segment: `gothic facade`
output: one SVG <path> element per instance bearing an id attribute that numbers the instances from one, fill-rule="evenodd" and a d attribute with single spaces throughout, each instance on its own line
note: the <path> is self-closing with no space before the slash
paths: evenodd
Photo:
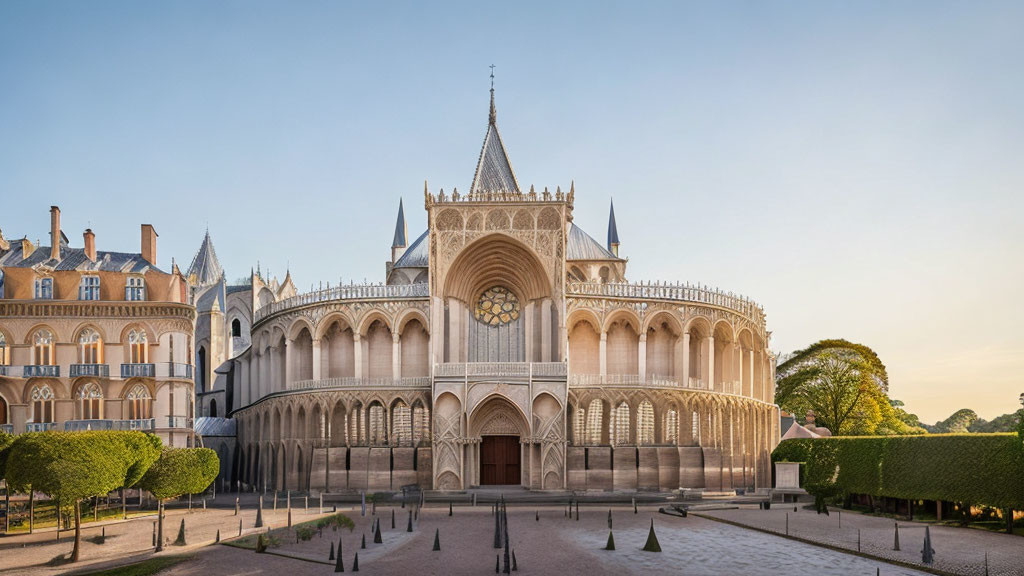
<path id="1" fill-rule="evenodd" d="M 778 410 L 774 403 L 774 363 L 762 308 L 746 298 L 696 285 L 628 281 L 613 210 L 610 216 L 607 243 L 601 244 L 572 222 L 576 190 L 521 189 L 498 131 L 492 90 L 488 126 L 471 188 L 467 193 L 423 190 L 428 229 L 414 239 L 407 235 L 402 204 L 383 283 L 329 287 L 303 294 L 272 287 L 258 273 L 236 290 L 242 327 L 235 347 L 226 346 L 233 319 L 223 316 L 229 290 L 202 250 L 190 274 L 196 284 L 219 285 L 198 309 L 197 344 L 209 343 L 219 350 L 197 377 L 212 383 L 200 391 L 221 397 L 220 405 L 236 424 L 228 475 L 245 486 L 318 491 L 395 490 L 408 483 L 441 490 L 512 484 L 539 490 L 590 489 L 645 490 L 762 488 L 770 486 L 770 453 L 779 440 Z"/>

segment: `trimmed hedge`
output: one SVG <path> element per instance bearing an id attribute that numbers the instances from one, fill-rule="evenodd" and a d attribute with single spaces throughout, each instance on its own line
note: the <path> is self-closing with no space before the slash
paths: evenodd
<path id="1" fill-rule="evenodd" d="M 946 434 L 921 436 L 849 437 L 785 440 L 772 453 L 772 461 L 801 462 L 801 480 L 808 493 L 822 497 L 851 494 L 861 494 L 902 499 L 939 500 L 991 506 L 997 508 L 1024 509 L 1024 446 L 1017 434 Z"/>

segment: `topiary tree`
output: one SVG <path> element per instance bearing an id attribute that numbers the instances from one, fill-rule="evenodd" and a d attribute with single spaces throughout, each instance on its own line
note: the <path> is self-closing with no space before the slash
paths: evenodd
<path id="1" fill-rule="evenodd" d="M 163 550 L 163 530 L 164 502 L 168 499 L 174 498 L 187 494 L 199 493 L 206 489 L 218 475 L 220 464 L 216 452 L 207 448 L 169 448 L 163 450 L 158 460 L 147 470 L 139 483 L 141 488 L 150 492 L 158 501 L 158 526 L 157 551 Z"/>
<path id="2" fill-rule="evenodd" d="M 73 510 L 75 521 L 75 539 L 70 561 L 78 561 L 80 548 L 81 500 L 107 493 L 123 486 L 135 484 L 158 457 L 161 446 L 159 438 L 139 432 L 90 431 L 77 433 L 47 432 L 19 436 L 8 451 L 5 477 L 9 487 L 21 491 L 41 492 L 47 494 L 61 510 Z"/>

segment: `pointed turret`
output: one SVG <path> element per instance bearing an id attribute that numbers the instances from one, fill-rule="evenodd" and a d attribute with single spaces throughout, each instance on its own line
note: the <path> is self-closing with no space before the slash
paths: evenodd
<path id="1" fill-rule="evenodd" d="M 493 192 L 506 192 L 521 193 L 496 124 L 496 112 L 493 83 L 490 94 L 490 106 L 488 127 L 471 188 L 470 195 Z"/>
<path id="2" fill-rule="evenodd" d="M 617 257 L 619 254 L 619 244 L 620 246 L 614 210 L 614 204 L 611 200 L 610 207 L 609 223 L 608 226 L 607 247 L 609 251 Z"/>
<path id="3" fill-rule="evenodd" d="M 394 235 L 392 248 L 405 248 L 407 245 L 407 227 L 404 212 L 403 200 L 400 197 L 400 202 Z"/>
<path id="4" fill-rule="evenodd" d="M 224 272 L 216 255 L 208 229 L 207 229 L 203 241 L 188 270 L 187 276 L 195 286 L 203 286 L 215 283 L 223 277 Z"/>

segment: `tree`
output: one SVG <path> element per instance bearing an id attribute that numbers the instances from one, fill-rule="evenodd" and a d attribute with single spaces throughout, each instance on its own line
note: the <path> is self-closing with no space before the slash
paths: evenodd
<path id="1" fill-rule="evenodd" d="M 929 431 L 936 433 L 967 433 L 970 427 L 974 425 L 979 419 L 978 415 L 972 410 L 964 408 L 956 411 L 951 416 L 944 420 L 936 423 Z"/>
<path id="2" fill-rule="evenodd" d="M 158 501 L 158 522 L 157 551 L 163 550 L 163 521 L 165 500 L 188 494 L 198 493 L 206 489 L 218 475 L 220 464 L 216 452 L 207 448 L 168 448 L 163 450 L 158 460 L 146 471 L 139 484 L 141 488 L 150 492 Z"/>
<path id="3" fill-rule="evenodd" d="M 78 561 L 80 550 L 81 500 L 107 493 L 120 487 L 135 483 L 158 457 L 161 445 L 159 438 L 139 432 L 90 431 L 77 433 L 49 432 L 22 435 L 15 440 L 9 451 L 5 476 L 9 487 L 21 491 L 41 492 L 49 496 L 58 508 L 65 510 L 73 509 L 75 521 L 75 539 L 70 561 Z"/>

